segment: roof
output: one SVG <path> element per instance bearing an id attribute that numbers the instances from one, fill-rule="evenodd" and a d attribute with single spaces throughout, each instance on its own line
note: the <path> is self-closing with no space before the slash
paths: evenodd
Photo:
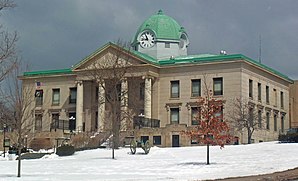
<path id="1" fill-rule="evenodd" d="M 175 57 L 167 59 L 160 60 L 159 63 L 160 66 L 176 65 L 183 64 L 195 63 L 198 64 L 208 63 L 215 62 L 220 62 L 237 61 L 243 60 L 252 64 L 267 71 L 285 79 L 293 84 L 293 80 L 292 80 L 287 76 L 259 62 L 252 59 L 241 54 L 221 55 L 203 54 L 199 54 L 201 55 L 191 55 Z"/>
<path id="2" fill-rule="evenodd" d="M 53 75 L 66 74 L 70 74 L 72 73 L 72 69 L 59 69 L 55 70 L 49 70 L 39 71 L 25 72 L 24 71 L 23 76 L 28 77 L 34 76 L 49 75 Z"/>
<path id="3" fill-rule="evenodd" d="M 132 44 L 136 43 L 138 41 L 138 37 L 140 33 L 146 30 L 150 30 L 154 32 L 156 36 L 157 41 L 161 39 L 174 40 L 179 40 L 182 33 L 186 33 L 185 32 L 184 28 L 179 25 L 177 21 L 172 18 L 168 16 L 163 14 L 162 10 L 159 10 L 157 14 L 153 15 L 143 22 L 143 23 L 138 29 L 133 40 Z"/>
<path id="4" fill-rule="evenodd" d="M 158 60 L 148 55 L 134 50 L 130 50 L 133 56 L 137 57 L 141 59 L 145 62 L 156 65 L 160 67 L 163 67 L 176 65 L 199 64 L 219 62 L 241 61 L 245 61 L 264 70 L 284 79 L 292 83 L 294 82 L 287 76 L 269 67 L 241 54 L 221 55 L 207 54 L 189 55 L 183 56 L 171 57 L 167 59 Z M 24 72 L 24 77 L 37 76 L 52 75 L 69 74 L 73 73 L 75 69 L 79 67 L 83 64 L 88 61 L 93 57 L 97 55 L 107 48 L 112 46 L 114 47 L 116 46 L 121 49 L 122 48 L 114 43 L 109 42 L 79 62 L 71 68 L 67 69 L 49 70 L 42 71 Z"/>

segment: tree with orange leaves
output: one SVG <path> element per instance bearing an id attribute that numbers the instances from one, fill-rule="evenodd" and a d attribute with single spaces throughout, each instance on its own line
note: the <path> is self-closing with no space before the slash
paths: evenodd
<path id="1" fill-rule="evenodd" d="M 224 145 L 232 141 L 233 137 L 229 133 L 229 127 L 227 123 L 223 119 L 223 107 L 224 101 L 219 99 L 214 98 L 211 91 L 208 91 L 205 97 L 200 97 L 198 101 L 199 109 L 198 114 L 193 118 L 199 123 L 193 129 L 185 132 L 188 136 L 190 136 L 192 140 L 196 140 L 199 143 L 207 145 L 207 165 L 211 164 L 209 163 L 209 145 L 219 145 L 223 149 Z"/>

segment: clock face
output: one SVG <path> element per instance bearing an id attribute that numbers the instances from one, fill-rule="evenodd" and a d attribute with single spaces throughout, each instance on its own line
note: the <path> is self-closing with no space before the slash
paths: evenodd
<path id="1" fill-rule="evenodd" d="M 185 44 L 186 44 L 184 39 L 180 39 L 179 46 L 182 50 L 183 49 L 185 48 Z"/>
<path id="2" fill-rule="evenodd" d="M 153 46 L 154 46 L 155 42 L 155 36 L 152 32 L 148 31 L 146 31 L 142 33 L 140 37 L 140 45 L 144 48 L 149 48 Z"/>
<path id="3" fill-rule="evenodd" d="M 179 46 L 181 49 L 185 49 L 188 44 L 188 39 L 186 34 L 182 34 L 180 38 Z"/>

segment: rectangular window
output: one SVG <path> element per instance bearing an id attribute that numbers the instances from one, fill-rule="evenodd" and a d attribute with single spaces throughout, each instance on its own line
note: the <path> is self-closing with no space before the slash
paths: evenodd
<path id="1" fill-rule="evenodd" d="M 144 100 L 145 94 L 145 83 L 140 83 L 140 90 L 139 88 L 140 93 L 139 91 L 140 96 L 140 100 Z"/>
<path id="2" fill-rule="evenodd" d="M 53 113 L 52 116 L 52 126 L 50 126 L 54 129 L 58 128 L 57 129 L 60 127 L 59 126 L 59 114 L 57 113 Z"/>
<path id="3" fill-rule="evenodd" d="M 98 128 L 98 111 L 96 111 L 95 116 L 95 130 L 99 129 Z"/>
<path id="4" fill-rule="evenodd" d="M 180 92 L 179 88 L 180 90 L 179 85 L 179 81 L 171 81 L 171 98 L 179 98 L 179 93 L 180 95 L 179 90 Z"/>
<path id="5" fill-rule="evenodd" d="M 153 136 L 153 145 L 161 145 L 161 136 Z"/>
<path id="6" fill-rule="evenodd" d="M 170 42 L 165 42 L 165 48 L 170 48 Z"/>
<path id="7" fill-rule="evenodd" d="M 262 91 L 261 87 L 261 83 L 258 83 L 258 101 L 261 101 L 262 94 L 261 93 Z"/>
<path id="8" fill-rule="evenodd" d="M 281 118 L 281 132 L 284 133 L 284 115 L 282 115 Z"/>
<path id="9" fill-rule="evenodd" d="M 268 129 L 269 131 L 270 127 L 270 113 L 268 112 L 266 112 L 266 129 Z"/>
<path id="10" fill-rule="evenodd" d="M 273 94 L 274 98 L 274 105 L 276 108 L 277 104 L 277 93 L 276 89 L 273 89 L 273 92 L 274 96 Z"/>
<path id="11" fill-rule="evenodd" d="M 60 101 L 60 89 L 52 89 L 52 105 L 59 105 Z"/>
<path id="12" fill-rule="evenodd" d="M 197 136 L 191 136 L 191 144 L 198 144 L 198 141 Z"/>
<path id="13" fill-rule="evenodd" d="M 121 101 L 122 97 L 122 94 L 124 94 L 124 92 L 122 92 L 121 84 L 117 84 L 116 87 L 116 93 L 118 96 L 118 101 Z"/>
<path id="14" fill-rule="evenodd" d="M 69 103 L 76 103 L 77 95 L 77 88 L 76 87 L 74 88 L 70 88 Z"/>
<path id="15" fill-rule="evenodd" d="M 69 113 L 68 118 L 69 116 L 69 130 L 72 131 L 76 129 L 76 113 Z"/>
<path id="16" fill-rule="evenodd" d="M 249 127 L 254 127 L 254 108 L 249 108 L 248 112 L 249 110 L 248 121 Z"/>
<path id="17" fill-rule="evenodd" d="M 270 127 L 270 113 L 268 112 L 266 112 L 266 129 L 268 129 L 269 131 Z"/>
<path id="18" fill-rule="evenodd" d="M 99 100 L 99 87 L 94 88 L 96 89 L 95 92 L 96 90 L 95 94 L 95 98 L 97 103 Z"/>
<path id="19" fill-rule="evenodd" d="M 198 107 L 191 107 L 191 125 L 199 125 L 201 116 L 200 113 L 200 108 Z"/>
<path id="20" fill-rule="evenodd" d="M 35 114 L 35 131 L 41 131 L 42 129 L 42 114 Z"/>
<path id="21" fill-rule="evenodd" d="M 283 110 L 284 107 L 284 94 L 281 90 L 280 95 L 280 105 Z"/>
<path id="22" fill-rule="evenodd" d="M 191 95 L 192 97 L 196 97 L 201 96 L 201 80 L 199 79 L 193 79 L 195 80 L 191 80 L 192 86 L 192 90 Z"/>
<path id="23" fill-rule="evenodd" d="M 217 96 L 218 95 L 223 95 L 223 79 L 222 77 L 220 78 L 213 78 L 213 91 L 214 89 L 213 95 Z"/>
<path id="24" fill-rule="evenodd" d="M 262 112 L 260 109 L 258 112 L 258 124 L 259 128 L 262 128 Z"/>
<path id="25" fill-rule="evenodd" d="M 253 98 L 253 80 L 249 79 L 249 98 Z"/>
<path id="26" fill-rule="evenodd" d="M 274 114 L 274 131 L 277 131 L 277 116 L 278 115 Z"/>
<path id="27" fill-rule="evenodd" d="M 222 121 L 223 123 L 223 106 L 219 106 L 219 110 L 218 108 L 217 112 L 215 112 L 215 116 L 217 119 Z"/>
<path id="28" fill-rule="evenodd" d="M 269 86 L 266 86 L 266 103 L 269 104 L 269 99 L 270 101 L 269 96 Z"/>
<path id="29" fill-rule="evenodd" d="M 170 118 L 171 124 L 179 124 L 179 108 L 171 108 L 170 111 L 171 117 Z"/>
<path id="30" fill-rule="evenodd" d="M 35 98 L 36 106 L 40 106 L 43 105 L 43 90 L 36 90 L 35 93 Z"/>

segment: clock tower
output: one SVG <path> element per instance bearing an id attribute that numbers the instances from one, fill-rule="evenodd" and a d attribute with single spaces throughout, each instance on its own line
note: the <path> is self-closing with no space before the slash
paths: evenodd
<path id="1" fill-rule="evenodd" d="M 187 55 L 187 48 L 189 44 L 189 40 L 186 32 L 184 28 L 177 23 L 174 19 L 168 16 L 163 14 L 164 13 L 159 9 L 158 13 L 150 17 L 139 27 L 133 40 L 132 45 L 133 49 L 140 52 L 148 55 L 159 60 L 163 59 L 167 59 L 171 57 L 183 56 Z"/>

